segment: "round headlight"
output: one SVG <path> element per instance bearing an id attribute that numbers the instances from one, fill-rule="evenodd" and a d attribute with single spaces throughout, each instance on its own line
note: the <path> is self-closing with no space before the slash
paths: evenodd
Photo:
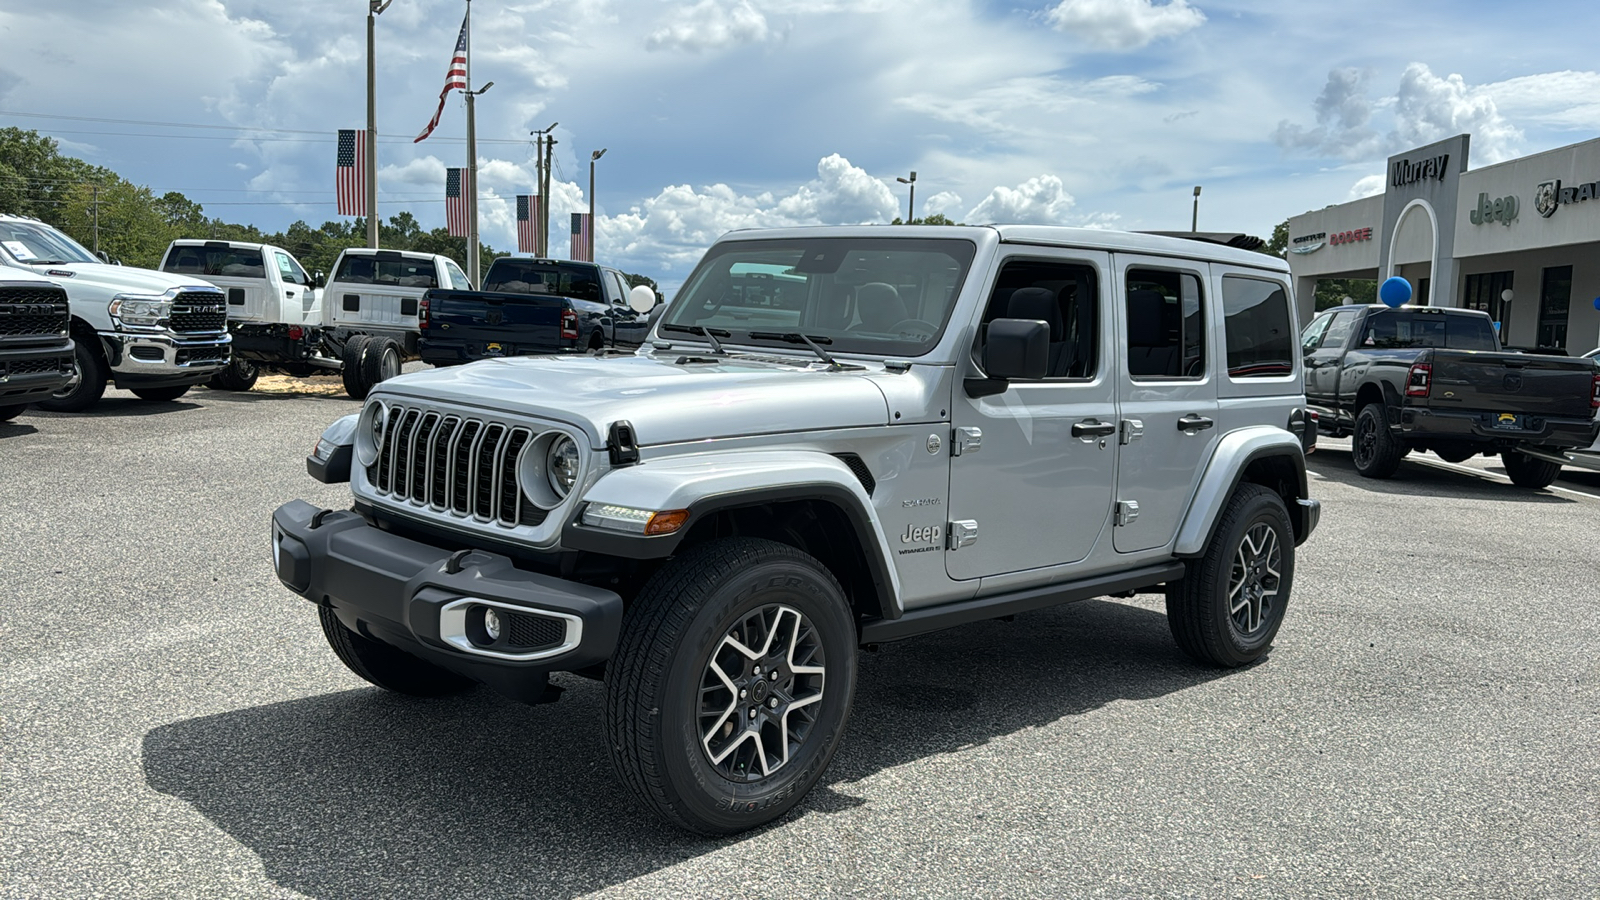
<path id="1" fill-rule="evenodd" d="M 380 402 L 372 402 L 363 410 L 362 417 L 358 424 L 355 437 L 355 452 L 359 463 L 366 468 L 377 462 L 387 422 L 387 408 Z"/>
<path id="2" fill-rule="evenodd" d="M 547 454 L 547 475 L 549 483 L 558 496 L 564 499 L 573 488 L 577 480 L 580 461 L 580 456 L 576 444 L 570 437 L 562 436 L 553 441 Z"/>

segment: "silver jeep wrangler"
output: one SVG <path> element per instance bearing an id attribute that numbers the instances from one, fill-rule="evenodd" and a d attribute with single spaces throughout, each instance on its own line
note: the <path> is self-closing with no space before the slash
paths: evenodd
<path id="1" fill-rule="evenodd" d="M 637 354 L 503 359 L 395 378 L 376 385 L 361 411 L 330 426 L 306 464 L 320 481 L 351 481 L 354 508 L 335 512 L 295 500 L 273 513 L 273 558 L 281 582 L 315 604 L 332 649 L 358 675 L 389 690 L 432 697 L 486 684 L 529 703 L 552 699 L 551 671 L 604 679 L 608 741 L 617 772 L 644 803 L 672 824 L 703 834 L 735 833 L 784 815 L 816 784 L 841 741 L 851 708 L 858 647 L 1097 596 L 1165 591 L 1170 628 L 1181 650 L 1203 664 L 1235 668 L 1264 656 L 1281 625 L 1293 582 L 1295 551 L 1317 525 L 1319 504 L 1308 497 L 1303 442 L 1310 440 L 1287 265 L 1273 257 L 1198 241 L 1066 227 L 831 227 L 729 234 L 711 247 Z"/>

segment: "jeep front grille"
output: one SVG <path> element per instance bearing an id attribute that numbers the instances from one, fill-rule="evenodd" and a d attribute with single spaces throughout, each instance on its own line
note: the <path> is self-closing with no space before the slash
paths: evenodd
<path id="1" fill-rule="evenodd" d="M 220 332 L 227 330 L 227 312 L 225 299 L 220 293 L 202 292 L 180 292 L 173 300 L 168 325 L 173 332 L 181 334 Z"/>
<path id="2" fill-rule="evenodd" d="M 521 484 L 522 458 L 536 439 L 534 429 L 455 414 L 396 405 L 388 408 L 378 459 L 367 471 L 369 483 L 378 494 L 450 516 L 509 527 L 540 525 L 549 512 L 527 499 Z"/>
<path id="3" fill-rule="evenodd" d="M 69 316 L 66 294 L 59 287 L 0 287 L 0 337 L 58 337 L 67 333 Z"/>

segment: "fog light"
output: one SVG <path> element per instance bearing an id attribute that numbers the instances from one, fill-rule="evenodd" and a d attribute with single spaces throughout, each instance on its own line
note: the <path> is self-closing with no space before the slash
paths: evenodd
<path id="1" fill-rule="evenodd" d="M 491 641 L 498 641 L 502 633 L 502 627 L 500 618 L 497 612 L 492 608 L 485 608 L 484 615 L 484 629 L 486 634 Z"/>

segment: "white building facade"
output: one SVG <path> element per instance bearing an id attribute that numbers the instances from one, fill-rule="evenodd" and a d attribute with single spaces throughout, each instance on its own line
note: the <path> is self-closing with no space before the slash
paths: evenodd
<path id="1" fill-rule="evenodd" d="M 1302 321 L 1310 320 L 1317 279 L 1404 277 L 1413 285 L 1413 303 L 1481 309 L 1495 318 L 1506 346 L 1562 350 L 1577 356 L 1600 345 L 1600 311 L 1594 306 L 1600 294 L 1600 138 L 1478 169 L 1468 169 L 1469 135 L 1460 136 L 1389 157 L 1385 193 L 1303 214 L 1289 219 L 1289 262 L 1295 277 Z"/>

